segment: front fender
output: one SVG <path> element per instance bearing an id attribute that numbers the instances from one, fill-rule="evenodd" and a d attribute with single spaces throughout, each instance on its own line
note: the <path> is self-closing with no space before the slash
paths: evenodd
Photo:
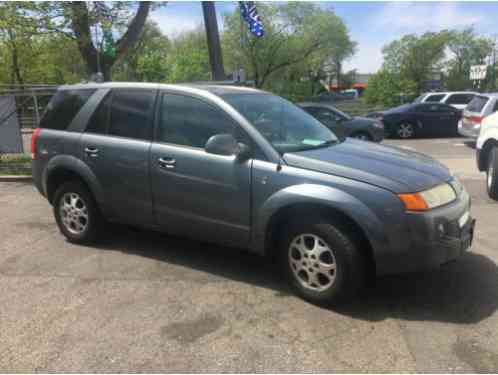
<path id="1" fill-rule="evenodd" d="M 379 219 L 376 214 L 357 198 L 341 190 L 328 186 L 313 184 L 301 184 L 287 187 L 272 194 L 260 208 L 257 212 L 253 235 L 254 250 L 259 253 L 263 254 L 266 252 L 267 240 L 266 236 L 267 230 L 272 218 L 282 209 L 297 204 L 303 204 L 318 205 L 340 211 L 351 219 L 361 228 L 368 239 L 374 251 L 386 247 L 388 243 L 388 239 L 383 229 L 384 225 Z"/>
<path id="2" fill-rule="evenodd" d="M 80 176 L 88 186 L 99 205 L 103 205 L 104 199 L 103 189 L 97 178 L 88 165 L 83 162 L 79 159 L 70 155 L 56 155 L 50 159 L 45 169 L 42 177 L 44 194 L 48 197 L 47 190 L 47 184 L 50 176 L 60 170 L 64 170 L 72 172 Z"/>

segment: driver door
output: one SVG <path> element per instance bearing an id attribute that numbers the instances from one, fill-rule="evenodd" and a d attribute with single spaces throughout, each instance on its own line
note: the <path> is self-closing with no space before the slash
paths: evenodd
<path id="1" fill-rule="evenodd" d="M 156 219 L 160 227 L 166 231 L 241 247 L 248 247 L 250 231 L 250 192 L 252 159 L 241 162 L 234 156 L 224 156 L 207 153 L 204 148 L 207 141 L 211 136 L 218 134 L 235 134 L 238 126 L 220 109 L 200 99 L 183 95 L 164 93 L 160 97 L 155 138 L 151 151 L 152 190 Z"/>

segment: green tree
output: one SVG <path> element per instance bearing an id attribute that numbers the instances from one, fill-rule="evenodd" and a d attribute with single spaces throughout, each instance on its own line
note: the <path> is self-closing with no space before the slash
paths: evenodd
<path id="1" fill-rule="evenodd" d="M 168 54 L 167 63 L 169 70 L 168 82 L 181 82 L 204 81 L 210 80 L 211 76 L 206 36 L 203 27 L 200 27 L 195 30 L 184 33 L 173 40 L 170 53 Z"/>
<path id="2" fill-rule="evenodd" d="M 113 70 L 113 80 L 132 81 L 167 82 L 170 69 L 167 60 L 169 54 L 171 50 L 171 43 L 167 36 L 163 34 L 155 22 L 148 20 L 146 23 L 139 39 L 124 58 Z"/>
<path id="3" fill-rule="evenodd" d="M 423 89 L 424 82 L 430 78 L 431 74 L 435 71 L 440 71 L 442 62 L 445 57 L 445 50 L 450 38 L 450 33 L 446 30 L 439 32 L 428 32 L 418 36 L 412 34 L 406 35 L 401 38 L 390 43 L 383 48 L 384 62 L 383 69 L 394 74 L 398 74 L 404 79 L 415 82 L 417 94 Z"/>
<path id="4" fill-rule="evenodd" d="M 487 57 L 492 53 L 493 43 L 489 38 L 481 37 L 477 36 L 472 26 L 461 31 L 451 31 L 448 44 L 448 48 L 451 53 L 452 57 L 448 62 L 449 69 L 445 78 L 445 87 L 450 90 L 462 90 L 471 88 L 473 84 L 470 78 L 470 65 L 484 64 Z"/>
<path id="5" fill-rule="evenodd" d="M 404 103 L 406 98 L 413 98 L 416 94 L 417 86 L 415 82 L 402 78 L 399 74 L 390 72 L 385 69 L 381 69 L 380 71 L 370 77 L 367 88 L 364 93 L 364 97 L 367 103 L 371 104 L 382 105 L 388 107 L 395 106 Z"/>
<path id="6" fill-rule="evenodd" d="M 241 25 L 239 10 L 225 17 L 224 28 L 222 40 L 225 61 L 227 66 L 232 69 L 243 67 L 254 80 L 256 87 L 265 87 L 269 79 L 277 73 L 300 64 L 308 65 L 298 68 L 303 72 L 308 72 L 307 76 L 314 76 L 313 81 L 319 80 L 327 60 L 334 58 L 342 61 L 353 53 L 354 46 L 341 19 L 331 10 L 324 9 L 312 3 L 292 2 L 281 4 L 272 4 L 258 3 L 258 10 L 264 23 L 265 35 L 261 38 L 254 37 L 247 30 L 246 25 Z M 353 46 L 348 53 L 339 53 L 341 43 L 348 46 Z"/>

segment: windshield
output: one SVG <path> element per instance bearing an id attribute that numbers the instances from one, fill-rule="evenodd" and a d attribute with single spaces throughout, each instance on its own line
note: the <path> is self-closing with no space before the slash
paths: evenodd
<path id="1" fill-rule="evenodd" d="M 338 142 L 338 138 L 329 129 L 303 110 L 284 99 L 275 95 L 265 94 L 227 94 L 222 97 L 248 120 L 273 146 L 280 153 L 302 151 L 326 146 Z"/>
<path id="2" fill-rule="evenodd" d="M 422 101 L 422 100 L 426 95 L 427 94 L 423 94 L 419 96 L 415 99 L 414 99 L 413 103 L 418 103 Z"/>
<path id="3" fill-rule="evenodd" d="M 351 116 L 334 107 L 334 111 L 347 120 L 351 120 L 352 118 Z"/>
<path id="4" fill-rule="evenodd" d="M 466 107 L 467 111 L 472 112 L 476 112 L 480 113 L 488 101 L 488 98 L 483 96 L 475 96 Z"/>

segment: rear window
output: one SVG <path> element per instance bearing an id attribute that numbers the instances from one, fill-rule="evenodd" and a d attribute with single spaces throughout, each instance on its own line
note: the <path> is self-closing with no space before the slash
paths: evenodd
<path id="1" fill-rule="evenodd" d="M 467 104 L 471 101 L 474 96 L 473 94 L 453 94 L 449 96 L 449 97 L 446 101 L 447 104 L 456 104 L 463 105 Z"/>
<path id="2" fill-rule="evenodd" d="M 84 89 L 82 90 L 63 90 L 57 91 L 50 101 L 40 122 L 40 127 L 43 128 L 58 130 L 66 130 L 76 115 L 90 97 L 96 90 L 94 89 Z"/>
<path id="3" fill-rule="evenodd" d="M 445 94 L 438 94 L 436 95 L 430 95 L 426 98 L 425 102 L 439 102 L 444 98 Z"/>
<path id="4" fill-rule="evenodd" d="M 466 108 L 468 111 L 472 112 L 476 112 L 480 113 L 483 109 L 489 99 L 487 97 L 481 96 L 475 96 L 470 102 Z"/>

